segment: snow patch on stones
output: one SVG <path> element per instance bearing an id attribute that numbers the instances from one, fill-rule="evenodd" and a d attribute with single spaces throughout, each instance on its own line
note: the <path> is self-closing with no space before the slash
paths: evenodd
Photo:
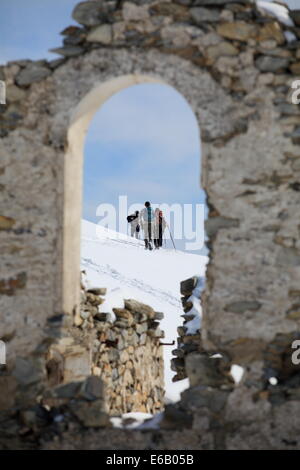
<path id="1" fill-rule="evenodd" d="M 282 5 L 264 0 L 257 0 L 257 6 L 266 12 L 277 18 L 278 21 L 283 24 L 290 27 L 294 27 L 295 26 L 294 22 L 291 17 L 290 17 L 288 8 Z"/>

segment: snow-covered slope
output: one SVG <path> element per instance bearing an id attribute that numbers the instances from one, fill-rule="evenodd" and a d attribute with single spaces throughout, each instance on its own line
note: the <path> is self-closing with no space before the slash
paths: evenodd
<path id="1" fill-rule="evenodd" d="M 183 312 L 181 304 L 179 287 L 181 281 L 194 275 L 204 277 L 207 257 L 171 250 L 162 249 L 152 252 L 144 250 L 144 243 L 131 237 L 109 230 L 83 219 L 82 229 L 81 267 L 87 272 L 86 281 L 88 287 L 106 287 L 108 291 L 105 303 L 101 305 L 101 310 L 106 312 L 111 311 L 112 307 L 124 307 L 123 298 L 132 298 L 152 306 L 155 310 L 164 312 L 165 318 L 161 322 L 161 329 L 165 331 L 165 337 L 164 342 L 171 342 L 175 340 L 175 346 L 164 346 L 166 400 L 178 401 L 180 394 L 188 385 L 188 379 L 173 384 L 172 379 L 174 372 L 170 370 L 171 351 L 176 347 L 177 327 L 182 324 L 181 316 Z"/>

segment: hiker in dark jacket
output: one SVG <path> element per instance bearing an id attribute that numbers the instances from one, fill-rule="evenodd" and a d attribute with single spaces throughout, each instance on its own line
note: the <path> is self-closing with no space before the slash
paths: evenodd
<path id="1" fill-rule="evenodd" d="M 157 208 L 155 211 L 154 235 L 154 244 L 156 249 L 158 249 L 162 247 L 163 241 L 163 234 L 166 227 L 166 222 L 164 217 L 162 211 Z"/>
<path id="2" fill-rule="evenodd" d="M 152 249 L 152 245 L 151 243 L 153 234 L 154 216 L 154 212 L 149 201 L 147 201 L 146 203 L 145 201 L 145 206 L 142 210 L 140 216 L 142 223 L 144 233 L 145 249 L 153 250 Z"/>
<path id="3" fill-rule="evenodd" d="M 139 238 L 140 226 L 140 222 L 139 211 L 135 211 L 135 213 L 128 216 L 127 219 L 128 223 L 130 223 L 131 232 L 131 236 L 137 238 L 137 239 Z"/>

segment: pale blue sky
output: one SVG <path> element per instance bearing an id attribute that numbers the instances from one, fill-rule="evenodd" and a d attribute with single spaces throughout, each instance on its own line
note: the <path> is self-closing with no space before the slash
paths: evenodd
<path id="1" fill-rule="evenodd" d="M 199 130 L 195 117 L 183 97 L 172 88 L 156 84 L 146 84 L 127 88 L 113 97 L 96 113 L 88 132 L 85 149 L 84 178 L 84 218 L 97 222 L 96 208 L 101 202 L 117 204 L 118 196 L 128 194 L 129 203 L 138 202 L 142 203 L 147 199 L 159 203 L 204 203 L 204 195 L 199 186 L 200 162 L 200 143 L 198 134 Z M 61 45 L 62 38 L 59 34 L 65 27 L 75 23 L 71 17 L 71 13 L 78 0 L 1 0 L 0 11 L 0 64 L 12 60 L 28 58 L 35 60 L 45 58 L 50 59 L 58 57 L 47 50 Z M 299 0 L 288 0 L 289 5 L 293 8 L 299 8 Z M 179 242 L 179 247 L 183 249 L 183 244 Z"/>
<path id="2" fill-rule="evenodd" d="M 89 200 L 97 202 L 97 196 L 101 180 L 101 193 L 105 194 L 110 201 L 116 201 L 117 194 L 128 194 L 132 202 L 137 202 L 142 197 L 141 203 L 146 199 L 169 203 L 176 202 L 188 203 L 204 200 L 199 191 L 200 159 L 200 140 L 197 122 L 193 112 L 183 97 L 172 87 L 155 84 L 141 84 L 129 88 L 115 95 L 101 107 L 93 119 L 86 139 L 85 180 L 85 194 Z M 86 211 L 90 218 L 94 215 Z"/>
<path id="3" fill-rule="evenodd" d="M 42 59 L 46 58 L 50 60 L 59 57 L 52 53 L 48 52 L 49 49 L 60 46 L 62 42 L 62 38 L 59 34 L 65 27 L 75 22 L 71 17 L 71 13 L 78 0 L 0 0 L 0 63 L 4 63 L 8 61 L 27 58 L 34 60 Z"/>

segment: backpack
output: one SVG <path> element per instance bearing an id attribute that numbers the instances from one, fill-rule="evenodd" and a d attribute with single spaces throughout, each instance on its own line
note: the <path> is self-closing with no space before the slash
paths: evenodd
<path id="1" fill-rule="evenodd" d="M 141 213 L 141 215 L 144 221 L 150 223 L 148 222 L 152 222 L 154 219 L 154 212 L 152 208 L 153 207 L 147 207 L 149 208 L 144 208 Z"/>

